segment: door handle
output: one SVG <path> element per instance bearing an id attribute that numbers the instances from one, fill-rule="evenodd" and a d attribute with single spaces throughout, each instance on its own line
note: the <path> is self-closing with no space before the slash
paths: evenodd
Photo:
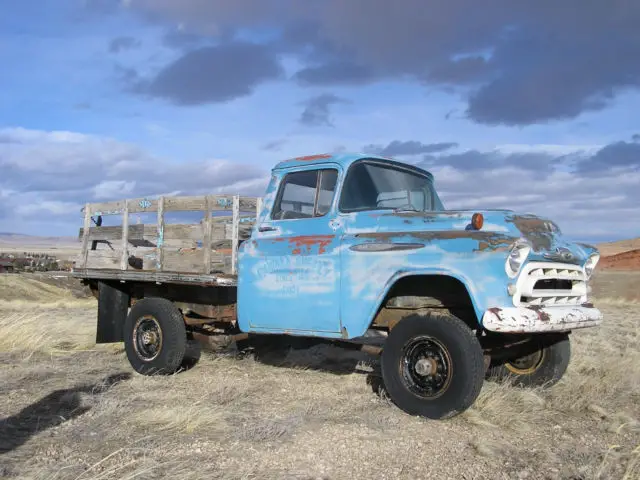
<path id="1" fill-rule="evenodd" d="M 258 229 L 259 232 L 263 232 L 276 231 L 276 228 L 271 226 L 260 226 Z"/>

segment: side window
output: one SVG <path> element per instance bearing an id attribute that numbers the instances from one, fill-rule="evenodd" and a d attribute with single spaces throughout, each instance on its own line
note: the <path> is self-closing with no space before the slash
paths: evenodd
<path id="1" fill-rule="evenodd" d="M 316 170 L 297 172 L 287 174 L 282 182 L 277 200 L 272 213 L 272 219 L 287 219 L 308 218 L 325 215 L 328 211 L 332 203 L 337 177 L 337 170 Z"/>

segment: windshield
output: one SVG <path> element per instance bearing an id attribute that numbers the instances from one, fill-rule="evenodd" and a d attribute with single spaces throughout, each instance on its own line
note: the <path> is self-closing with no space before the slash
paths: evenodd
<path id="1" fill-rule="evenodd" d="M 363 162 L 352 165 L 348 173 L 343 187 L 339 206 L 340 210 L 345 212 L 378 209 L 429 211 L 440 211 L 444 209 L 442 204 L 436 193 L 430 178 L 412 171 L 384 164 L 369 162 Z"/>

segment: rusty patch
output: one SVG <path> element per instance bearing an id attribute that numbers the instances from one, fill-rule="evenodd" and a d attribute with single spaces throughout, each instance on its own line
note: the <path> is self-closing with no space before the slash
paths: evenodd
<path id="1" fill-rule="evenodd" d="M 290 161 L 308 162 L 311 161 L 323 159 L 327 159 L 332 157 L 332 155 L 328 154 L 314 154 L 316 155 L 312 155 L 297 157 Z"/>
<path id="2" fill-rule="evenodd" d="M 513 215 L 505 217 L 505 221 L 512 223 L 522 233 L 525 238 L 531 242 L 534 251 L 547 250 L 551 248 L 555 227 L 552 221 L 533 215 Z"/>
<path id="3" fill-rule="evenodd" d="M 390 241 L 395 237 L 408 236 L 420 239 L 429 242 L 436 240 L 471 239 L 478 241 L 478 248 L 473 251 L 487 251 L 504 250 L 515 241 L 516 238 L 512 236 L 494 232 L 472 231 L 455 230 L 452 231 L 414 232 L 376 232 L 357 234 L 356 236 L 360 238 L 366 238 L 381 241 Z"/>
<path id="4" fill-rule="evenodd" d="M 526 307 L 530 310 L 536 312 L 540 321 L 546 322 L 550 322 L 551 318 L 547 312 L 543 310 L 543 307 L 535 305 L 531 305 L 533 306 Z"/>
<path id="5" fill-rule="evenodd" d="M 272 240 L 275 242 L 287 242 L 294 248 L 291 250 L 292 255 L 301 255 L 304 247 L 309 252 L 313 246 L 318 246 L 318 253 L 322 254 L 326 252 L 326 248 L 332 241 L 335 237 L 335 235 L 304 235 L 300 236 L 279 238 Z"/>

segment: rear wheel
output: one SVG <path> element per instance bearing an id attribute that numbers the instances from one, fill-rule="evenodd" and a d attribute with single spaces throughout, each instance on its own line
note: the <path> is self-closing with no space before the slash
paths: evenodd
<path id="1" fill-rule="evenodd" d="M 125 350 L 129 361 L 133 368 L 139 373 L 147 375 L 158 374 L 172 374 L 182 366 L 187 349 L 187 335 L 182 314 L 178 308 L 170 301 L 162 298 L 144 298 L 134 304 L 127 317 L 124 326 L 124 338 Z"/>
<path id="2" fill-rule="evenodd" d="M 533 340 L 534 344 L 525 354 L 507 359 L 503 361 L 492 364 L 488 371 L 488 377 L 501 381 L 508 380 L 519 386 L 551 386 L 558 382 L 564 375 L 569 365 L 571 353 L 569 334 L 561 334 L 552 341 L 541 338 Z"/>
<path id="3" fill-rule="evenodd" d="M 451 315 L 412 315 L 404 318 L 391 330 L 383 348 L 381 366 L 384 385 L 390 398 L 399 408 L 412 415 L 418 415 L 434 419 L 449 418 L 462 412 L 472 405 L 479 394 L 484 380 L 484 365 L 483 352 L 477 338 L 468 326 L 458 318 Z"/>

